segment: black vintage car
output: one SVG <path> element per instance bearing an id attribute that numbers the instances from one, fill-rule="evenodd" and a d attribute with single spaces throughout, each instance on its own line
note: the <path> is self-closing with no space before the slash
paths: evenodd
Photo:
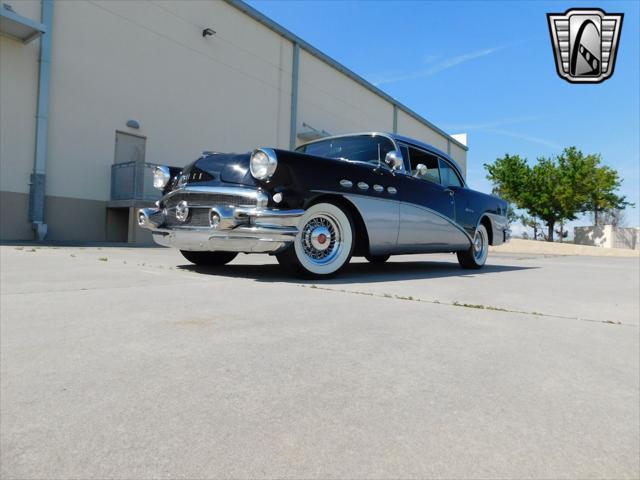
<path id="1" fill-rule="evenodd" d="M 443 252 L 455 252 L 462 268 L 481 268 L 486 261 L 489 245 L 498 245 L 508 240 L 507 203 L 502 199 L 469 189 L 456 162 L 440 151 L 424 143 L 395 134 L 363 133 L 324 138 L 300 146 L 295 151 L 261 148 L 246 154 L 207 153 L 175 175 L 168 167 L 158 167 L 154 174 L 154 185 L 165 193 L 155 208 L 140 209 L 138 213 L 139 226 L 150 229 L 157 244 L 179 248 L 187 260 L 198 265 L 220 266 L 230 262 L 239 252 L 272 254 L 289 271 L 307 277 L 330 277 L 344 267 L 353 255 L 362 256 L 375 263 L 385 262 L 390 255 Z"/>

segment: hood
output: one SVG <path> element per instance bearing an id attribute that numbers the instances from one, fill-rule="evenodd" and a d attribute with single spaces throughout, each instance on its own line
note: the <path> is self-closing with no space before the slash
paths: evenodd
<path id="1" fill-rule="evenodd" d="M 240 154 L 231 154 L 215 153 L 200 158 L 195 162 L 194 166 L 212 175 L 215 179 L 219 179 L 223 182 L 251 186 L 255 186 L 256 183 L 249 170 L 250 153 Z"/>

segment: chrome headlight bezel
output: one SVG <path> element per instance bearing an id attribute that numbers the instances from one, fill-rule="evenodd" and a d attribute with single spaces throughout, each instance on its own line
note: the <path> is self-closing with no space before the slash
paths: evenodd
<path id="1" fill-rule="evenodd" d="M 171 179 L 171 175 L 169 167 L 160 165 L 156 165 L 153 170 L 153 184 L 154 188 L 160 190 L 164 189 Z"/>
<path id="2" fill-rule="evenodd" d="M 256 179 L 262 181 L 267 181 L 272 177 L 276 170 L 278 164 L 277 157 L 274 150 L 269 148 L 258 148 L 252 154 L 250 160 L 250 171 L 252 176 Z"/>

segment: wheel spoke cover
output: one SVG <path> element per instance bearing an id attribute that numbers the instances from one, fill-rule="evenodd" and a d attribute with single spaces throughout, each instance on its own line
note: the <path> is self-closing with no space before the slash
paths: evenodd
<path id="1" fill-rule="evenodd" d="M 350 258 L 353 241 L 353 233 L 349 219 L 340 208 L 332 204 L 318 204 L 308 208 L 299 225 L 299 232 L 294 245 L 296 256 L 303 268 L 312 273 L 320 275 L 333 273 L 342 267 Z"/>

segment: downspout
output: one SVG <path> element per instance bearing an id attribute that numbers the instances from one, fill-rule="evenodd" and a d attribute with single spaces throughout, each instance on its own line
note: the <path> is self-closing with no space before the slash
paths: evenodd
<path id="1" fill-rule="evenodd" d="M 396 104 L 393 104 L 393 133 L 396 134 L 398 133 L 398 126 L 397 128 L 398 120 L 398 108 Z"/>
<path id="2" fill-rule="evenodd" d="M 290 138 L 289 147 L 292 151 L 296 146 L 297 120 L 298 90 L 299 59 L 300 49 L 299 43 L 293 43 L 292 70 L 291 101 L 290 126 Z"/>
<path id="3" fill-rule="evenodd" d="M 41 22 L 46 28 L 46 33 L 41 36 L 39 63 L 39 76 L 36 123 L 35 155 L 34 168 L 31 177 L 30 189 L 29 218 L 35 233 L 36 240 L 43 241 L 47 233 L 47 225 L 44 221 L 45 189 L 47 151 L 48 131 L 48 110 L 51 64 L 51 55 L 53 8 L 53 0 L 42 0 L 41 7 Z"/>

